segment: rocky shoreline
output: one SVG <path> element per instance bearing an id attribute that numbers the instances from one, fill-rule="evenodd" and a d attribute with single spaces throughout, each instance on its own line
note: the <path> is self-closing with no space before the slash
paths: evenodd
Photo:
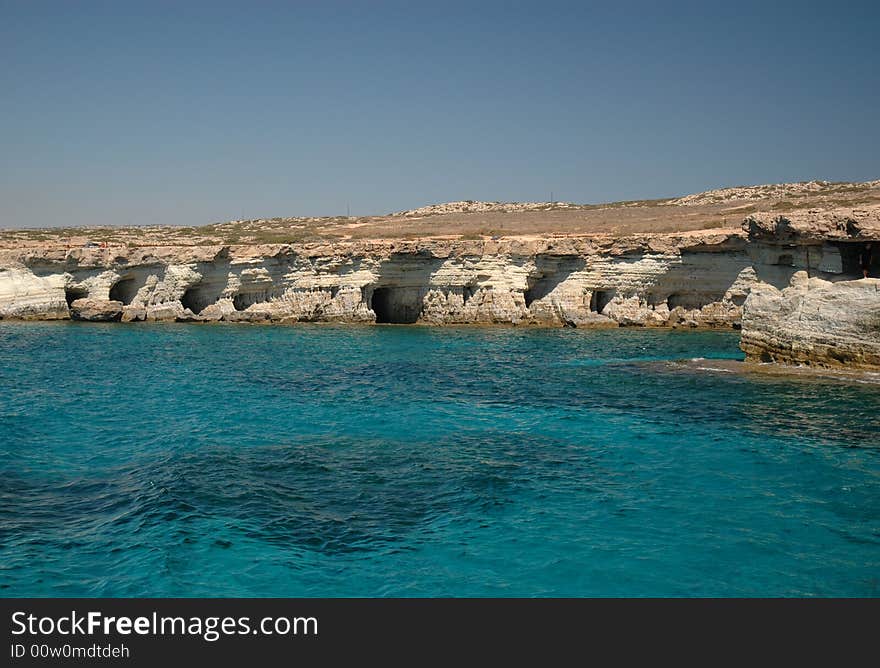
<path id="1" fill-rule="evenodd" d="M 741 346 L 748 361 L 873 370 L 880 369 L 880 286 L 877 251 L 871 252 L 870 278 L 862 277 L 862 256 L 869 241 L 880 249 L 880 206 L 857 210 L 808 211 L 784 216 L 755 215 L 747 218 L 743 225 L 751 241 L 757 243 L 774 243 L 780 248 L 789 248 L 806 259 L 807 265 L 793 275 L 787 284 L 759 283 L 753 287 L 744 306 Z M 837 248 L 841 264 L 826 265 L 824 250 L 829 247 Z"/>
<path id="2" fill-rule="evenodd" d="M 647 236 L 518 238 L 475 240 L 422 239 L 413 241 L 381 240 L 336 243 L 246 246 L 62 248 L 49 245 L 0 252 L 0 317 L 116 320 L 255 321 L 289 322 L 306 321 L 453 324 L 525 324 L 587 326 L 735 326 L 740 322 L 742 306 L 754 277 L 746 270 L 751 263 L 742 234 L 735 230 Z"/>
<path id="3" fill-rule="evenodd" d="M 621 235 L 595 234 L 462 238 L 376 239 L 283 244 L 152 246 L 51 241 L 0 247 L 0 319 L 113 321 L 414 323 L 436 325 L 491 324 L 587 327 L 702 327 L 742 329 L 742 347 L 749 361 L 880 369 L 880 279 L 860 279 L 859 254 L 866 240 L 880 240 L 880 204 L 862 208 L 811 210 L 785 214 L 757 213 L 747 216 L 740 228 Z"/>

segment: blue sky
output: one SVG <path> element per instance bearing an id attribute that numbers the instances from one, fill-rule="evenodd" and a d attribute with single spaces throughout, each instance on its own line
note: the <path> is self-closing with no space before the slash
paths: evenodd
<path id="1" fill-rule="evenodd" d="M 302 2 L 0 2 L 0 227 L 87 224 L 201 224 L 241 217 L 319 215 L 374 214 L 456 199 L 547 200 L 594 202 L 679 195 L 720 186 L 813 179 L 862 180 L 880 178 L 880 3 L 620 2 Z"/>

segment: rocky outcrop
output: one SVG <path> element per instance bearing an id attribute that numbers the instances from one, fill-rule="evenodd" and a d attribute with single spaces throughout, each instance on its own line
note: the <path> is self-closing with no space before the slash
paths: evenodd
<path id="1" fill-rule="evenodd" d="M 788 288 L 781 290 L 765 283 L 754 286 L 745 304 L 741 345 L 748 361 L 871 369 L 880 369 L 880 279 L 868 279 L 832 282 L 817 278 L 808 278 L 805 272 L 797 272 Z"/>
<path id="2" fill-rule="evenodd" d="M 756 280 L 744 305 L 741 346 L 749 360 L 820 366 L 874 369 L 880 364 L 880 295 L 877 279 L 863 279 L 859 258 L 867 241 L 880 242 L 880 205 L 856 209 L 807 210 L 783 215 L 765 213 L 748 216 L 743 224 L 756 265 Z M 880 274 L 880 253 L 874 252 L 871 270 L 873 276 Z"/>
<path id="3" fill-rule="evenodd" d="M 778 244 L 792 243 L 799 244 L 819 244 L 836 241 L 856 241 L 880 238 L 880 206 L 874 205 L 862 208 L 841 208 L 826 210 L 813 209 L 782 214 L 759 213 L 748 216 L 743 223 L 743 228 L 751 241 L 768 240 Z"/>
<path id="4" fill-rule="evenodd" d="M 489 202 L 466 200 L 430 205 L 391 214 L 393 216 L 416 217 L 423 217 L 456 213 L 486 213 L 490 212 L 507 213 L 519 213 L 529 211 L 542 211 L 572 209 L 579 208 L 575 204 L 564 202 Z"/>
<path id="5" fill-rule="evenodd" d="M 96 322 L 105 322 L 118 321 L 122 318 L 123 306 L 122 302 L 114 300 L 106 300 L 87 298 L 81 298 L 73 301 L 70 305 L 70 315 L 73 320 L 89 321 Z"/>
<path id="6" fill-rule="evenodd" d="M 723 188 L 672 199 L 662 202 L 663 206 L 696 206 L 716 203 L 720 201 L 728 203 L 745 202 L 765 202 L 769 200 L 796 200 L 813 195 L 822 194 L 836 194 L 880 188 L 880 180 L 860 183 L 837 183 L 813 180 L 807 182 L 772 184 Z"/>
<path id="7" fill-rule="evenodd" d="M 25 267 L 15 267 L 11 268 L 0 268 L 0 319 L 36 319 L 47 320 L 68 318 L 69 314 L 64 287 L 67 279 L 59 273 L 42 276 Z"/>

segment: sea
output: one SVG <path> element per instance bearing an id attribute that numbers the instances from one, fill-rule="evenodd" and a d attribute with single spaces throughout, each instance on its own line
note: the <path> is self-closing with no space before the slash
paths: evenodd
<path id="1" fill-rule="evenodd" d="M 321 325 L 21 323 L 0 323 L 0 597 L 556 597 L 560 596 L 813 597 L 880 596 L 880 379 L 869 374 L 846 376 L 741 372 L 737 332 L 629 329 L 599 330 L 525 328 Z"/>

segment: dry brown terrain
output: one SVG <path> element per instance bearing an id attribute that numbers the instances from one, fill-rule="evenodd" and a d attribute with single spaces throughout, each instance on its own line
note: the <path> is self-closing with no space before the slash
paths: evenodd
<path id="1" fill-rule="evenodd" d="M 282 218 L 236 221 L 193 227 L 97 227 L 24 229 L 0 231 L 0 248 L 47 243 L 78 245 L 89 243 L 125 244 L 131 246 L 284 243 L 343 240 L 437 238 L 475 239 L 484 237 L 519 236 L 661 233 L 739 227 L 745 216 L 756 211 L 785 212 L 815 208 L 852 207 L 880 203 L 880 181 L 861 183 L 812 182 L 729 188 L 674 199 L 637 201 L 592 205 L 579 205 L 564 203 L 500 203 L 460 202 L 433 206 L 382 216 L 364 217 Z"/>

